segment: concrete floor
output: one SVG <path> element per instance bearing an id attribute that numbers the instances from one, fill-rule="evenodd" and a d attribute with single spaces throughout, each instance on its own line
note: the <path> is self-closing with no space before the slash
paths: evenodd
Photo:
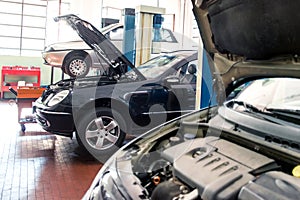
<path id="1" fill-rule="evenodd" d="M 17 104 L 6 101 L 0 101 L 0 199 L 6 200 L 13 199 L 27 199 L 31 200 L 38 199 L 80 199 L 84 194 L 90 185 L 93 179 L 102 165 L 96 161 L 83 150 L 79 148 L 75 138 L 72 139 L 51 134 L 43 131 L 38 124 L 26 124 L 26 129 L 25 134 L 21 132 L 17 117 Z"/>

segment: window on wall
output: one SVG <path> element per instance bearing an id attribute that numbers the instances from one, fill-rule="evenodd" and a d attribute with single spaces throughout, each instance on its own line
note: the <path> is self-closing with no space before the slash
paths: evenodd
<path id="1" fill-rule="evenodd" d="M 0 0 L 0 55 L 9 55 L 32 56 L 40 56 L 41 51 L 44 47 L 45 43 L 46 23 L 47 15 L 47 1 L 37 0 Z"/>

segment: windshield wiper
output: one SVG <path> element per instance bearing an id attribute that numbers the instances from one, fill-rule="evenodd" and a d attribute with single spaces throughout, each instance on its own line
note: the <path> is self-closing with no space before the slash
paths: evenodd
<path id="1" fill-rule="evenodd" d="M 246 102 L 234 99 L 225 103 L 225 104 L 227 107 L 229 106 L 233 108 L 233 104 L 237 104 L 244 107 L 245 109 L 246 110 L 242 112 L 247 112 L 259 117 L 265 120 L 281 125 L 292 126 L 298 128 L 299 128 L 300 123 L 299 122 L 300 117 L 299 115 L 299 111 L 297 116 L 296 118 L 294 113 L 294 115 L 289 114 L 289 116 L 288 117 L 288 113 L 283 113 L 281 109 L 281 113 L 280 113 L 278 108 L 276 113 L 274 108 L 272 112 L 272 108 L 268 109 L 262 110 L 253 105 Z"/>
<path id="2" fill-rule="evenodd" d="M 255 106 L 244 101 L 236 100 L 237 99 L 233 99 L 225 103 L 227 107 L 228 106 L 231 105 L 229 106 L 233 107 L 233 104 L 237 104 L 244 107 L 246 110 L 244 111 L 255 112 L 263 112 L 260 109 Z"/>
<path id="3" fill-rule="evenodd" d="M 271 113 L 278 118 L 284 120 L 300 125 L 300 110 L 291 109 L 277 108 L 268 108 L 265 110 Z"/>
<path id="4" fill-rule="evenodd" d="M 277 113 L 289 115 L 296 115 L 300 117 L 300 110 L 296 109 L 292 109 L 278 108 L 266 108 L 266 111 L 273 112 L 273 113 Z"/>

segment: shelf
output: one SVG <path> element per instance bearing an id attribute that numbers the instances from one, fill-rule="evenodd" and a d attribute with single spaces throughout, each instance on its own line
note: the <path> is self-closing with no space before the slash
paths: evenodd
<path id="1" fill-rule="evenodd" d="M 5 98 L 4 92 L 5 93 L 11 93 L 9 89 L 9 88 L 13 88 L 16 92 L 19 86 L 26 86 L 39 87 L 40 85 L 40 69 L 39 67 L 35 67 L 15 66 L 4 66 L 2 67 L 1 86 L 1 98 Z"/>

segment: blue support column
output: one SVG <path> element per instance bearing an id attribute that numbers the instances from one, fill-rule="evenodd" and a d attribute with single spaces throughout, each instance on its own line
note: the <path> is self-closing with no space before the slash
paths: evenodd
<path id="1" fill-rule="evenodd" d="M 154 35 L 153 42 L 158 42 L 162 39 L 161 38 L 160 30 L 162 26 L 163 18 L 161 14 L 154 14 L 153 19 L 153 23 Z"/>
<path id="2" fill-rule="evenodd" d="M 201 95 L 200 108 L 200 109 L 205 108 L 211 105 L 216 105 L 217 103 L 216 99 L 216 95 L 214 91 L 213 90 L 213 84 L 212 77 L 210 69 L 208 62 L 207 56 L 204 52 L 203 54 L 202 73 Z"/>
<path id="3" fill-rule="evenodd" d="M 129 8 L 125 8 L 124 11 L 124 32 L 122 48 L 124 54 L 130 62 L 131 61 L 134 65 L 135 63 L 135 9 Z"/>

